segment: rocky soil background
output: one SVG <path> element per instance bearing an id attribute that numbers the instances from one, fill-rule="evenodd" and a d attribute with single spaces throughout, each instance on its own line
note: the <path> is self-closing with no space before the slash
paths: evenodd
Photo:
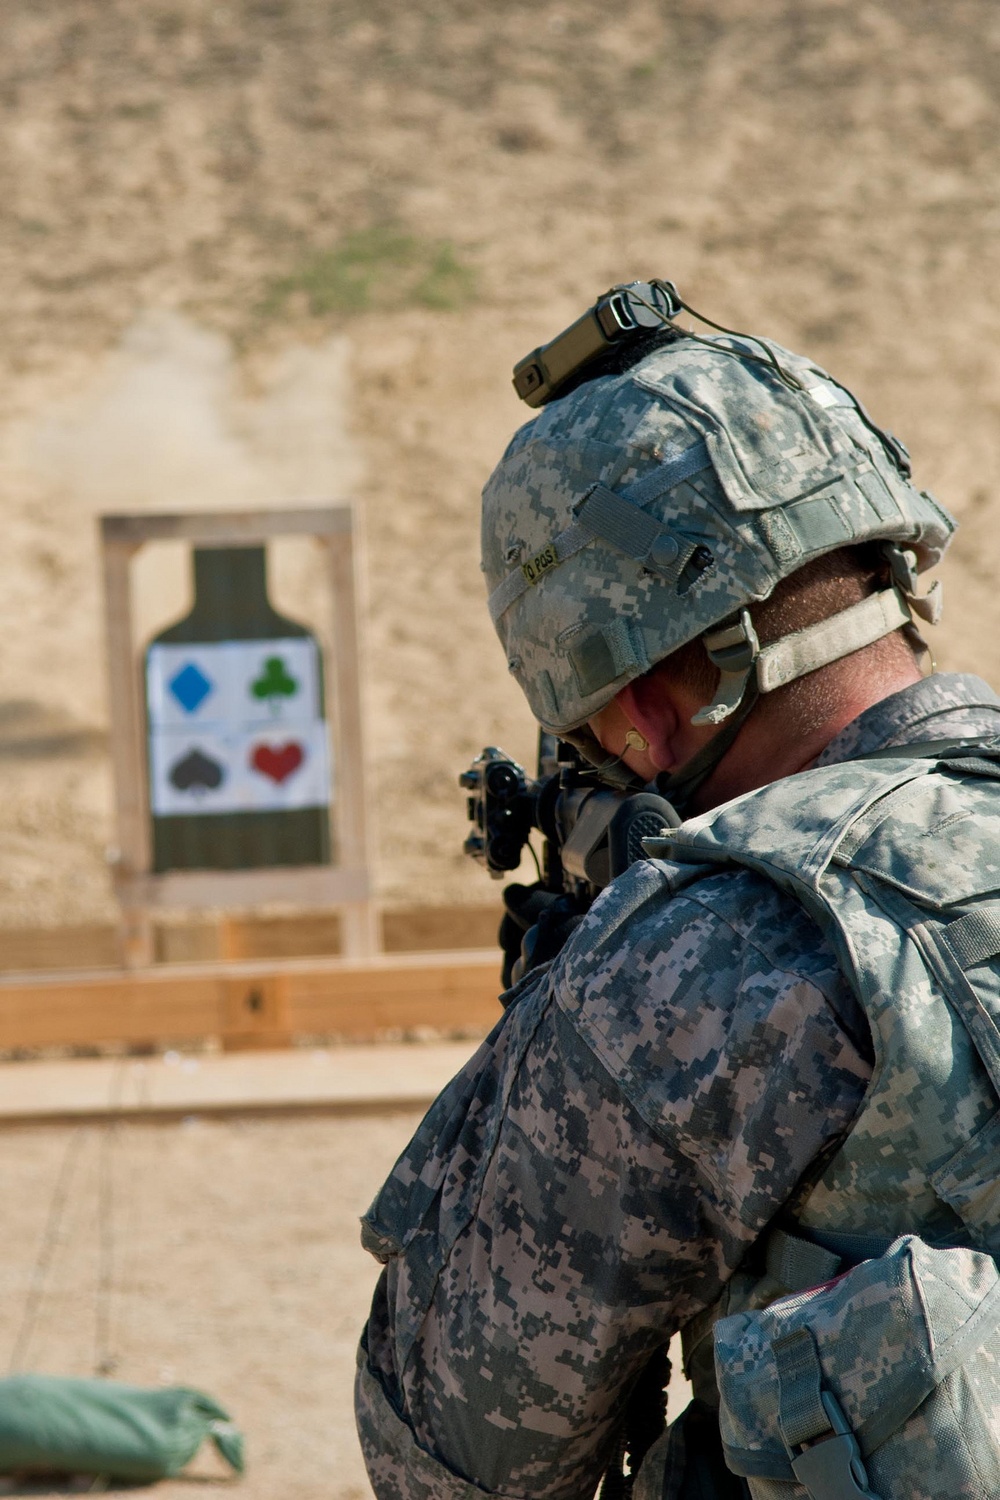
<path id="1" fill-rule="evenodd" d="M 463 816 L 454 773 L 488 740 L 530 757 L 533 731 L 488 625 L 477 558 L 477 492 L 523 412 L 509 388 L 510 365 L 617 279 L 665 273 L 710 317 L 805 348 L 857 390 L 873 413 L 911 443 L 917 475 L 964 520 L 948 575 L 949 608 L 934 645 L 939 665 L 1000 675 L 997 509 L 1000 297 L 1000 14 L 990 0 L 671 0 L 625 0 L 613 9 L 595 0 L 410 0 L 7 0 L 0 53 L 0 293 L 5 335 L 0 345 L 0 762 L 0 924 L 107 921 L 113 914 L 104 853 L 113 840 L 95 516 L 105 510 L 279 504 L 353 495 L 362 508 L 367 539 L 366 683 L 380 891 L 388 903 L 483 901 L 491 893 L 458 856 Z M 143 628 L 152 631 L 184 609 L 183 557 L 151 548 L 136 578 Z M 316 609 L 315 559 L 290 547 L 276 559 L 275 597 Z"/>

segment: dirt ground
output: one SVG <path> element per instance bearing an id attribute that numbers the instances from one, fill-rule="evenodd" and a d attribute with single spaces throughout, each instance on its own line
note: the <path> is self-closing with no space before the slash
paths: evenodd
<path id="1" fill-rule="evenodd" d="M 484 741 L 530 756 L 533 732 L 488 626 L 476 560 L 478 489 L 524 412 L 509 390 L 510 365 L 616 279 L 665 272 L 710 316 L 802 346 L 857 388 L 872 412 L 911 442 L 918 476 L 962 516 L 938 661 L 1000 675 L 1000 600 L 994 494 L 1000 469 L 1000 237 L 1000 19 L 991 0 L 807 0 L 626 0 L 611 11 L 597 0 L 464 0 L 220 0 L 10 0 L 0 61 L 0 285 L 6 332 L 0 352 L 0 629 L 4 643 L 0 672 L 0 925 L 106 922 L 113 917 L 104 855 L 113 840 L 94 515 L 104 510 L 278 504 L 354 494 L 368 537 L 367 716 L 380 891 L 388 903 L 483 901 L 485 887 L 458 856 L 463 816 L 453 777 Z M 137 564 L 142 629 L 152 631 L 184 608 L 183 556 L 163 549 Z M 319 608 L 314 559 L 289 553 L 275 561 L 275 595 L 309 619 Z"/>
<path id="2" fill-rule="evenodd" d="M 370 1494 L 354 1432 L 351 1399 L 355 1347 L 378 1268 L 359 1246 L 357 1220 L 416 1124 L 417 1116 L 400 1114 L 376 1118 L 213 1122 L 195 1118 L 182 1125 L 95 1127 L 6 1130 L 0 1134 L 0 1177 L 5 1205 L 5 1251 L 0 1260 L 0 1359 L 7 1368 L 67 1148 L 76 1158 L 61 1228 L 27 1354 L 27 1369 L 81 1376 L 93 1374 L 105 1260 L 99 1220 L 112 1222 L 111 1339 L 116 1378 L 143 1384 L 186 1384 L 202 1388 L 228 1408 L 247 1436 L 247 1473 L 237 1492 L 245 1500 L 271 1500 L 282 1494 L 301 1500 L 350 1500 Z M 182 1479 L 162 1483 L 154 1493 L 163 1500 L 192 1496 L 191 1474 L 216 1484 L 224 1470 L 209 1448 Z M 29 1493 L 57 1493 L 40 1485 Z"/>

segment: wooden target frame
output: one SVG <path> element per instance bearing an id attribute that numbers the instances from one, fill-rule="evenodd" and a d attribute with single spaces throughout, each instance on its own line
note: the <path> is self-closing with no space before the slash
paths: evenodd
<path id="1" fill-rule="evenodd" d="M 321 507 L 161 514 L 113 514 L 100 519 L 111 742 L 117 828 L 117 856 L 112 865 L 113 887 L 121 909 L 124 962 L 132 967 L 152 963 L 152 915 L 157 909 L 240 909 L 271 903 L 340 909 L 343 956 L 361 960 L 378 951 L 378 917 L 373 903 L 362 718 L 356 535 L 352 506 L 340 504 Z M 326 550 L 330 608 L 324 656 L 335 778 L 331 809 L 338 863 L 327 865 L 156 873 L 151 870 L 150 807 L 142 662 L 134 627 L 131 579 L 132 560 L 147 542 L 180 541 L 196 546 L 254 546 L 281 537 L 313 537 Z"/>

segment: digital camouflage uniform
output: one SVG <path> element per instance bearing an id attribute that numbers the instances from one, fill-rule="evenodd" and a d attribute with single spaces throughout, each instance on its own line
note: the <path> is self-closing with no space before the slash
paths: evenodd
<path id="1" fill-rule="evenodd" d="M 357 1404 L 363 1448 L 379 1500 L 442 1500 L 488 1493 L 524 1497 L 589 1497 L 599 1478 L 628 1390 L 652 1352 L 684 1324 L 695 1330 L 719 1301 L 750 1247 L 855 1122 L 870 1081 L 874 1048 L 865 1015 L 823 934 L 797 900 L 753 869 L 640 862 L 602 895 L 555 963 L 526 977 L 496 1030 L 434 1105 L 365 1218 L 364 1241 L 386 1264 L 360 1351 Z M 886 746 L 1000 735 L 1000 701 L 979 679 L 946 674 L 926 679 L 870 708 L 828 744 L 816 765 L 834 768 Z M 808 1201 L 818 1223 L 823 1217 L 822 1191 Z M 640 1494 L 654 1494 L 658 1476 L 639 1485 Z"/>

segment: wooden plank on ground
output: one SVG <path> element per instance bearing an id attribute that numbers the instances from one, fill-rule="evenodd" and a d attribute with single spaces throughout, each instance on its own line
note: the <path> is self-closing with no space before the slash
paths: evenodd
<path id="1" fill-rule="evenodd" d="M 119 1121 L 158 1123 L 196 1114 L 211 1117 L 266 1115 L 353 1114 L 426 1107 L 475 1050 L 475 1042 L 458 1042 L 310 1048 L 235 1054 L 195 1055 L 171 1051 L 159 1056 L 0 1063 L 0 1128 L 26 1124 Z"/>
<path id="2" fill-rule="evenodd" d="M 225 1028 L 224 993 L 217 977 L 187 970 L 179 981 L 177 971 L 123 970 L 75 975 L 62 973 L 55 977 L 35 976 L 20 982 L 0 982 L 0 1045 L 3 1049 L 97 1044 L 104 1042 L 154 1043 L 160 1039 L 189 1039 L 221 1035 Z"/>
<path id="3" fill-rule="evenodd" d="M 168 969 L 97 971 L 0 978 L 0 1049 L 124 1042 L 136 1044 L 214 1037 L 231 1046 L 277 1045 L 298 1035 L 336 1035 L 355 1038 L 371 1038 L 388 1029 L 489 1027 L 498 1017 L 498 956 L 495 950 L 409 955 L 384 955 L 364 962 L 334 959 L 172 966 Z"/>

